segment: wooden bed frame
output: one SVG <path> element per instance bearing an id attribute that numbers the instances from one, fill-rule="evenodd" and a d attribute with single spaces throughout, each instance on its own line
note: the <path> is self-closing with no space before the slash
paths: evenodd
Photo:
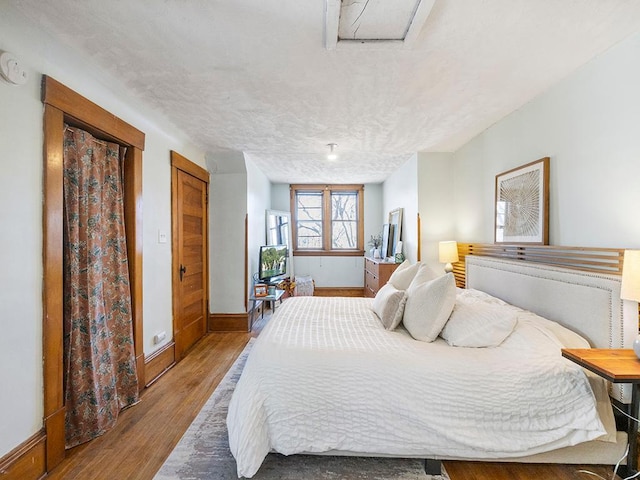
<path id="1" fill-rule="evenodd" d="M 459 262 L 453 264 L 456 281 L 459 287 L 464 287 L 466 268 L 465 260 L 467 256 L 487 256 L 506 259 L 517 260 L 562 267 L 588 272 L 621 275 L 623 265 L 624 249 L 588 247 L 569 247 L 542 245 L 511 244 L 458 243 Z"/>

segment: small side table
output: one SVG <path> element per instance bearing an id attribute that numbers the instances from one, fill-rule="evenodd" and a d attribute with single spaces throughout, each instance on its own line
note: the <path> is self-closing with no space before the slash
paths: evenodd
<path id="1" fill-rule="evenodd" d="M 271 302 L 272 310 L 275 310 L 275 305 L 277 301 L 282 302 L 282 297 L 285 292 L 284 290 L 276 289 L 275 294 L 271 295 L 261 296 L 256 297 L 255 295 L 251 294 L 249 300 L 253 302 L 250 317 L 250 327 L 249 331 L 252 331 L 253 319 L 254 313 L 257 301 L 262 301 L 261 318 L 265 317 L 264 316 L 264 302 Z"/>
<path id="2" fill-rule="evenodd" d="M 591 371 L 613 383 L 627 383 L 632 384 L 632 399 L 630 415 L 638 419 L 638 410 L 640 399 L 640 361 L 632 349 L 562 349 L 562 356 Z M 637 440 L 638 430 L 638 421 L 627 419 L 627 430 L 629 446 L 625 476 L 634 475 L 638 470 L 638 444 Z"/>

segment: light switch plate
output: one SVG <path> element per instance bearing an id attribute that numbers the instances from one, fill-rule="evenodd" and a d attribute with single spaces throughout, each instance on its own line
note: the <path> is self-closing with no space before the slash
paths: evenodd
<path id="1" fill-rule="evenodd" d="M 167 243 L 167 234 L 165 231 L 161 230 L 159 230 L 158 233 L 158 243 L 163 244 L 163 243 Z"/>

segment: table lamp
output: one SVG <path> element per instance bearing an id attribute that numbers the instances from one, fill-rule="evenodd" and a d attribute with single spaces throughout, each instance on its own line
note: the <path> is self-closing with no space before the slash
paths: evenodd
<path id="1" fill-rule="evenodd" d="M 457 245 L 457 241 L 440 241 L 439 244 L 439 262 L 445 263 L 445 272 L 449 273 L 453 271 L 452 263 L 458 262 L 459 261 Z"/>
<path id="2" fill-rule="evenodd" d="M 640 302 L 640 250 L 625 250 L 622 276 L 621 291 L 621 299 Z M 633 350 L 640 359 L 640 334 L 633 343 Z"/>

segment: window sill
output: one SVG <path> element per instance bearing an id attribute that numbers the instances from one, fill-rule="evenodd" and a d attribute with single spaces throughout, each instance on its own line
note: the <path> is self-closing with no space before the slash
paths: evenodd
<path id="1" fill-rule="evenodd" d="M 328 256 L 345 257 L 364 256 L 364 250 L 346 250 L 342 251 L 330 250 L 293 250 L 293 256 Z"/>

